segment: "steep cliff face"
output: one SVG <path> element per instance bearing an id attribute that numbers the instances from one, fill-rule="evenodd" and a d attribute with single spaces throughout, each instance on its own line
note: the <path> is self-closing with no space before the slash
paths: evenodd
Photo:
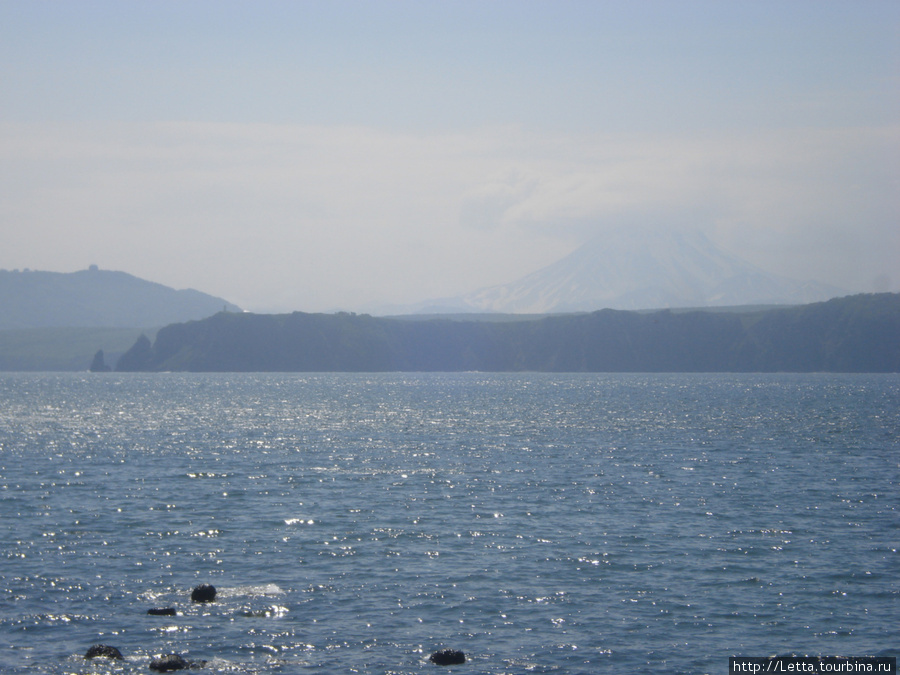
<path id="1" fill-rule="evenodd" d="M 133 372 L 159 370 L 157 366 L 159 360 L 155 357 L 150 340 L 147 336 L 142 334 L 131 348 L 121 356 L 116 366 L 116 371 L 129 372 Z"/>
<path id="2" fill-rule="evenodd" d="M 442 371 L 661 372 L 832 371 L 843 372 L 900 372 L 900 293 L 848 297 L 794 308 L 747 312 L 665 311 L 643 313 L 612 310 L 523 321 L 407 320 L 345 314 L 330 315 L 297 313 L 286 315 L 219 314 L 206 320 L 172 325 L 160 330 L 153 345 L 144 335 L 118 362 L 117 370 L 254 371 Z"/>

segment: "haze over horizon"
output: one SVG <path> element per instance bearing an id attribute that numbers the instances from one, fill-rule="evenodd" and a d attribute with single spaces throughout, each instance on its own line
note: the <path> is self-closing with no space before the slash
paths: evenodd
<path id="1" fill-rule="evenodd" d="M 585 241 L 626 226 L 699 230 L 717 245 L 774 274 L 831 284 L 855 292 L 900 291 L 900 3 L 883 1 L 635 2 L 346 2 L 19 2 L 0 0 L 0 224 L 0 268 L 70 272 L 95 264 L 177 288 L 195 288 L 256 312 L 355 310 L 456 295 L 511 281 L 562 258 Z"/>

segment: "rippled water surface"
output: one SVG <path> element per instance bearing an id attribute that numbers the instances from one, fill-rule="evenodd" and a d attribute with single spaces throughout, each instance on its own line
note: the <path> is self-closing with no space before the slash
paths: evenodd
<path id="1" fill-rule="evenodd" d="M 204 673 L 363 673 L 724 673 L 731 655 L 806 654 L 893 655 L 900 653 L 900 376 L 766 375 L 198 375 L 0 374 L 0 671 L 11 673 L 147 672 L 151 657 L 172 652 L 207 663 Z M 470 657 L 466 665 L 443 669 L 427 662 L 429 653 L 441 647 L 461 648 Z M 119 647 L 125 661 L 83 660 L 85 650 L 98 642 Z M 190 589 L 208 581 L 220 590 L 217 603 L 192 606 Z M 151 607 L 174 607 L 176 616 L 147 616 Z"/>

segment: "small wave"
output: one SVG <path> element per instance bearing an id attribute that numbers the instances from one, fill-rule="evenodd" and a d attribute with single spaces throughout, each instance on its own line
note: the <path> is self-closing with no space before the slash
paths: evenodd
<path id="1" fill-rule="evenodd" d="M 302 525 L 304 524 L 311 525 L 315 524 L 313 519 L 296 518 L 289 518 L 284 520 L 285 525 L 295 525 L 299 524 Z"/>
<path id="2" fill-rule="evenodd" d="M 247 585 L 230 588 L 219 589 L 218 593 L 221 597 L 226 598 L 248 596 L 264 596 L 281 595 L 286 592 L 276 584 L 272 583 L 267 584 Z"/>
<path id="3" fill-rule="evenodd" d="M 279 605 L 273 605 L 267 608 L 258 610 L 250 609 L 245 609 L 240 612 L 241 616 L 252 618 L 278 618 L 283 617 L 288 614 L 289 610 L 287 607 Z"/>

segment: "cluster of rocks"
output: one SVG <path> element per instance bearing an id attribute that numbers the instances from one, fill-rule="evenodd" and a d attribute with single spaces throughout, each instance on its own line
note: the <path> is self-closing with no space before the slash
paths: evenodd
<path id="1" fill-rule="evenodd" d="M 152 659 L 149 664 L 149 668 L 154 671 L 161 672 L 166 672 L 203 667 L 207 661 L 189 661 L 175 653 Z M 116 648 L 108 645 L 98 644 L 89 648 L 85 654 L 84 659 L 103 658 L 107 658 L 117 660 L 121 660 L 123 657 L 120 651 Z"/>
<path id="2" fill-rule="evenodd" d="M 207 661 L 189 661 L 175 653 L 152 659 L 149 666 L 151 670 L 159 672 L 170 672 L 203 667 Z M 462 664 L 466 662 L 466 657 L 463 651 L 451 649 L 443 649 L 430 654 L 430 662 L 441 666 Z M 89 648 L 85 654 L 84 659 L 105 658 L 121 660 L 123 655 L 117 648 L 107 645 L 98 644 Z M 191 600 L 195 603 L 205 603 L 214 602 L 217 594 L 216 588 L 210 584 L 202 584 L 192 589 Z M 148 615 L 165 616 L 176 616 L 176 610 L 172 607 L 165 608 L 152 608 L 147 611 Z"/>
<path id="3" fill-rule="evenodd" d="M 203 660 L 197 661 L 190 661 L 175 653 L 152 659 L 149 665 L 150 669 L 157 672 L 170 672 L 187 669 L 202 668 L 207 662 Z M 84 655 L 84 659 L 105 658 L 120 660 L 124 657 L 116 647 L 101 644 L 97 644 L 90 647 Z M 215 601 L 217 590 L 212 584 L 202 584 L 192 589 L 191 600 L 195 603 L 207 603 Z M 147 611 L 147 615 L 164 616 L 174 616 L 178 613 L 174 607 L 167 607 L 163 608 L 152 608 Z"/>

